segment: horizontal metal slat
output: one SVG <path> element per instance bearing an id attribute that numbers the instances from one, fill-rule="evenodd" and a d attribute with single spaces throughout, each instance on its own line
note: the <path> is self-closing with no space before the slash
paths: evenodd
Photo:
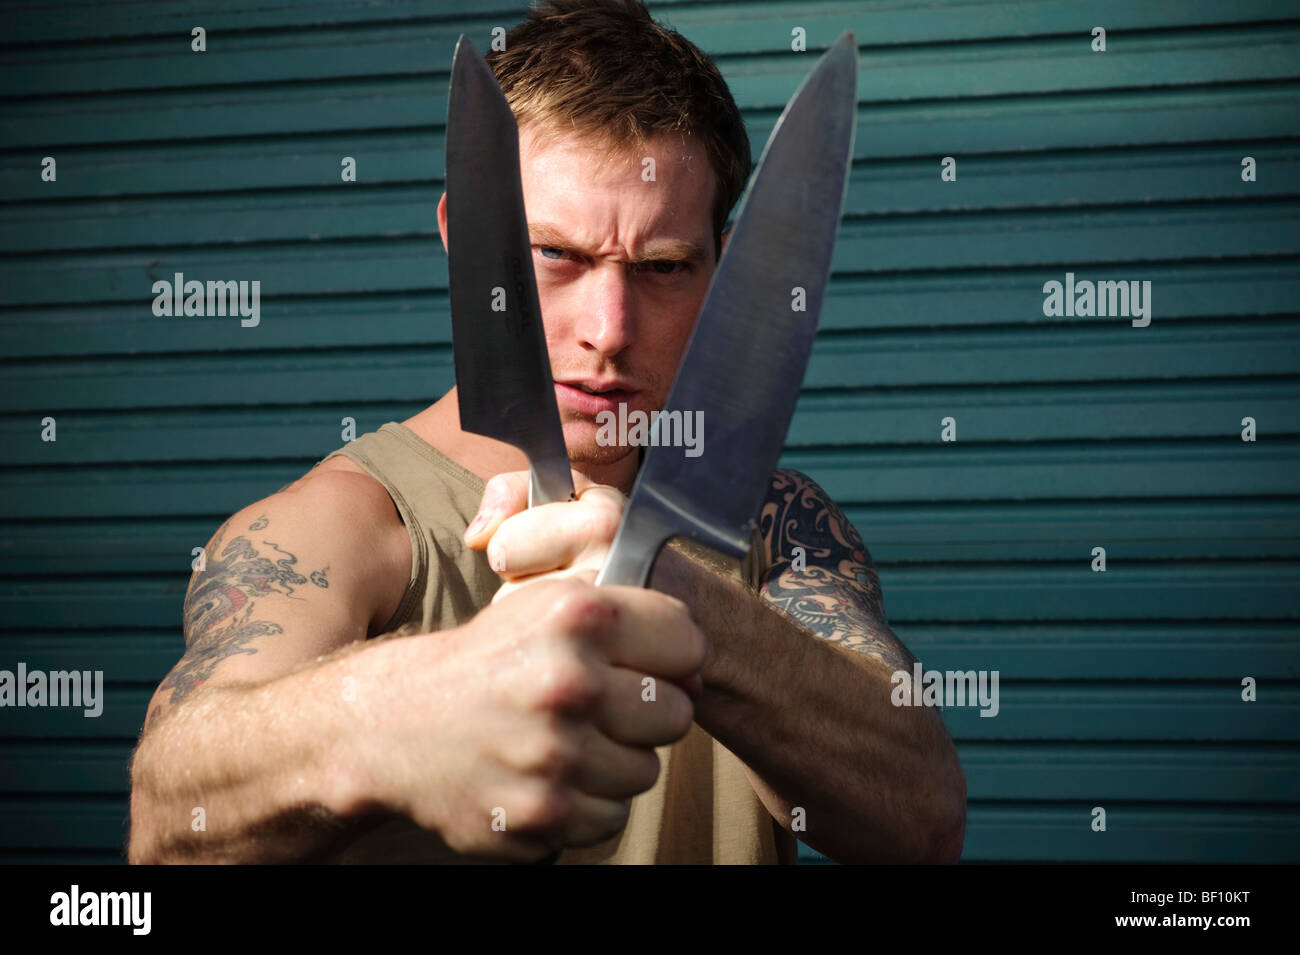
<path id="1" fill-rule="evenodd" d="M 1025 187 L 1032 196 L 1035 181 L 1041 181 L 1047 197 L 1054 188 L 1065 203 L 1073 197 L 1071 182 L 1089 182 L 1088 162 L 1105 171 L 1105 147 L 1239 139 L 1254 153 L 1262 140 L 1291 135 L 1299 90 L 1265 85 L 1188 90 L 1116 92 L 1096 97 L 992 101 L 980 107 L 927 102 L 860 111 L 855 153 L 860 161 L 923 157 L 923 170 L 932 171 L 940 156 L 953 155 L 960 159 L 958 182 L 942 184 L 945 196 L 959 195 L 979 182 L 982 166 L 971 154 L 1014 154 L 1027 150 L 1087 150 L 1079 157 L 1021 157 L 1046 179 L 1030 175 Z M 94 196 L 340 186 L 340 157 L 356 158 L 359 184 L 441 181 L 444 166 L 442 129 L 423 126 L 404 130 L 361 128 L 298 137 L 270 134 L 259 139 L 167 140 L 118 146 L 102 145 L 56 151 L 61 176 L 53 183 L 40 179 L 42 147 L 0 154 L 0 200 L 42 201 Z M 1257 195 L 1275 183 L 1293 187 L 1268 165 L 1260 181 L 1250 185 L 1226 176 L 1221 188 Z M 750 113 L 746 118 L 752 148 L 757 156 L 771 131 L 776 116 Z M 1159 195 L 1176 188 L 1188 172 L 1165 183 L 1141 186 Z M 1067 178 L 1053 183 L 1051 169 L 1058 164 Z M 435 104 L 426 104 L 426 112 L 438 113 Z"/>
<path id="2" fill-rule="evenodd" d="M 1071 36 L 1058 27 L 1058 35 L 981 39 L 896 48 L 871 46 L 861 52 L 860 102 L 1075 91 L 1107 88 L 1294 78 L 1298 30 L 1294 24 L 1225 24 L 1208 31 L 1132 31 L 1112 26 L 1105 55 L 1092 51 L 1090 28 L 1079 22 Z M 69 55 L 19 51 L 0 71 L 0 89 L 65 97 L 134 96 L 174 89 L 229 90 L 240 86 L 428 76 L 444 88 L 457 38 L 464 31 L 485 51 L 491 44 L 491 23 L 462 23 L 394 27 L 383 23 L 290 32 L 232 32 L 210 34 L 207 53 L 193 53 L 188 29 L 153 40 L 131 40 Z M 744 108 L 782 108 L 816 59 L 791 51 L 789 25 L 763 34 L 762 51 L 738 57 L 714 54 L 738 104 Z M 812 44 L 827 46 L 849 23 L 840 22 Z M 858 14 L 865 38 L 870 38 L 869 13 Z M 56 100 L 53 113 L 61 112 L 62 101 Z"/>
<path id="3" fill-rule="evenodd" d="M 1019 389 L 1048 383 L 1123 382 L 1148 382 L 1154 379 L 1202 379 L 1292 375 L 1299 364 L 1295 323 L 1213 322 L 1179 324 L 1162 321 L 1153 307 L 1150 327 L 1136 329 L 1127 318 L 1064 319 L 1061 324 L 1041 325 L 1028 309 L 1009 314 L 985 314 L 988 319 L 1032 323 L 1023 328 L 1002 328 L 979 331 L 945 330 L 941 334 L 891 333 L 818 339 L 805 383 L 818 388 L 965 386 L 1005 386 L 989 400 L 1014 401 Z M 49 394 L 53 389 L 45 388 L 31 394 Z"/>
<path id="4" fill-rule="evenodd" d="M 1263 686 L 1257 702 L 1242 703 L 1240 681 L 1227 676 L 1216 684 L 1203 685 L 1101 684 L 1083 686 L 1067 684 L 999 682 L 997 716 L 981 718 L 978 706 L 950 707 L 940 711 L 945 724 L 955 740 L 1032 740 L 1227 741 L 1282 742 L 1292 740 L 1300 713 L 1300 689 L 1293 683 Z M 82 709 L 62 707 L 16 707 L 3 709 L 3 737 L 20 739 L 88 738 L 130 740 L 138 737 L 153 688 L 111 685 L 106 673 L 101 716 L 85 717 Z"/>
<path id="5" fill-rule="evenodd" d="M 178 604 L 173 627 L 167 630 L 150 632 L 130 631 L 100 631 L 93 634 L 47 631 L 33 635 L 20 633 L 0 635 L 0 666 L 14 672 L 18 661 L 22 661 L 29 671 L 102 671 L 104 680 L 112 682 L 157 683 L 178 661 L 186 650 Z M 8 582 L 0 582 L 0 591 L 9 591 L 12 585 Z"/>
<path id="6" fill-rule="evenodd" d="M 1191 501 L 1019 502 L 998 505 L 969 502 L 933 506 L 924 504 L 848 505 L 844 509 L 879 566 L 942 562 L 947 563 L 1062 561 L 1078 557 L 1099 543 L 1128 560 L 1269 559 L 1297 557 L 1300 538 L 1300 500 L 1207 500 Z M 35 566 L 54 566 L 74 555 L 80 574 L 172 573 L 188 567 L 192 548 L 206 542 L 226 515 L 198 516 L 209 503 L 200 496 L 188 516 L 129 520 L 80 520 L 49 522 L 30 514 L 23 522 L 11 520 L 0 540 L 0 576 L 25 575 Z"/>
<path id="7" fill-rule="evenodd" d="M 1192 382 L 1176 384 L 1147 383 L 1135 386 L 1102 384 L 1080 387 L 1021 387 L 993 393 L 974 394 L 966 390 L 899 394 L 862 393 L 806 393 L 800 397 L 786 442 L 787 449 L 808 445 L 929 444 L 940 434 L 945 417 L 954 419 L 960 440 L 982 442 L 1087 441 L 1220 437 L 1240 434 L 1242 417 L 1253 416 L 1258 427 L 1276 434 L 1300 434 L 1300 380 L 1239 383 Z M 1103 365 L 1098 362 L 1098 379 L 1108 377 Z M 1299 338 L 1294 347 L 1300 358 Z"/>
<path id="8" fill-rule="evenodd" d="M 1250 563 L 1200 562 L 1196 563 L 1128 562 L 1109 554 L 1106 571 L 1092 571 L 1090 555 L 1081 554 L 1076 564 L 1045 566 L 989 565 L 949 567 L 894 566 L 880 576 L 886 613 L 892 621 L 1092 620 L 1109 621 L 1202 619 L 1206 620 L 1293 619 L 1300 617 L 1300 562 Z"/>
<path id="9" fill-rule="evenodd" d="M 1108 807 L 1107 832 L 1092 832 L 1091 806 L 1080 803 L 1077 807 L 1031 806 L 1010 808 L 972 805 L 968 812 L 963 862 L 1004 860 L 1118 862 L 1203 862 L 1208 859 L 1244 863 L 1294 862 L 1300 859 L 1300 811 L 1266 810 L 1249 807 L 1210 810 L 1154 809 L 1117 803 Z M 81 858 L 92 850 L 120 851 L 126 840 L 126 801 L 82 799 L 54 802 L 31 799 L 12 802 L 0 819 L 0 849 L 12 850 L 41 848 L 53 859 Z"/>
<path id="10" fill-rule="evenodd" d="M 1069 447 L 989 448 L 951 444 L 918 450 L 786 452 L 779 464 L 813 474 L 834 500 L 846 508 L 861 503 L 1048 500 L 1097 501 L 1115 497 L 1126 500 L 1178 497 L 1292 496 L 1298 456 L 1297 441 L 1284 438 L 1250 444 L 1228 438 L 1223 441 L 1118 445 L 1103 448 Z M 208 513 L 226 514 L 272 493 L 306 472 L 319 457 L 267 463 L 144 465 L 126 467 L 34 468 L 13 471 L 5 477 L 6 493 L 0 500 L 0 519 L 75 518 L 167 517 L 193 514 L 197 507 Z M 342 444 L 322 435 L 320 457 Z"/>
<path id="11" fill-rule="evenodd" d="M 904 623 L 894 626 L 896 634 L 927 669 L 962 671 L 974 670 L 999 671 L 1001 680 L 1219 680 L 1236 678 L 1227 675 L 1251 676 L 1268 685 L 1300 678 L 1300 625 L 1256 620 L 1224 622 L 1188 619 L 1175 622 L 1097 621 L 1070 622 L 1049 620 L 1038 623 Z M 893 616 L 892 567 L 881 571 L 886 610 Z"/>
<path id="12" fill-rule="evenodd" d="M 1267 205 L 1241 204 L 1205 207 L 1063 212 L 994 213 L 879 220 L 850 220 L 842 223 L 831 267 L 838 272 L 872 273 L 1025 267 L 1053 268 L 1053 279 L 1064 283 L 1067 271 L 1076 273 L 1076 279 L 1151 280 L 1147 268 L 1181 258 L 1248 258 L 1300 255 L 1300 202 L 1278 201 Z M 264 312 L 273 317 L 276 297 L 337 292 L 439 290 L 446 287 L 446 256 L 431 222 L 427 234 L 329 242 L 187 248 L 163 247 L 104 253 L 73 253 L 10 259 L 0 264 L 1 305 L 49 305 L 73 302 L 136 301 L 148 315 L 155 297 L 153 283 L 183 273 L 188 280 L 259 281 Z M 1042 315 L 1043 297 L 1041 282 L 1032 291 L 1037 300 L 1032 313 Z M 1158 318 L 1160 307 L 1152 284 L 1151 315 Z"/>
<path id="13" fill-rule="evenodd" d="M 932 506 L 901 503 L 848 505 L 844 509 L 879 563 L 945 562 L 950 563 L 985 560 L 1059 560 L 1077 557 L 1081 547 L 1101 543 L 1129 559 L 1156 560 L 1295 557 L 1300 536 L 1300 500 L 1211 499 L 1075 502 L 1067 501 L 996 503 L 963 502 Z M 869 494 L 871 475 L 862 482 Z M 34 527 L 28 535 L 42 533 Z"/>
<path id="14" fill-rule="evenodd" d="M 1286 437 L 1252 445 L 1230 437 L 1222 442 L 1120 443 L 1107 447 L 969 448 L 957 442 L 918 451 L 786 451 L 779 464 L 812 474 L 840 506 L 862 503 L 1053 499 L 1094 500 L 1117 497 L 1129 499 L 1192 497 L 1289 496 L 1294 494 L 1299 443 Z"/>
<path id="15" fill-rule="evenodd" d="M 877 2 L 866 12 L 859 0 L 790 0 L 749 5 L 739 13 L 735 4 L 653 0 L 649 7 L 658 20 L 685 33 L 712 53 L 741 53 L 788 46 L 792 24 L 804 25 L 811 50 L 831 42 L 844 28 L 856 31 L 860 41 L 879 45 L 1060 32 L 1084 27 L 1072 0 L 940 2 L 919 8 L 907 2 Z M 46 43 L 188 33 L 193 25 L 205 25 L 209 32 L 315 28 L 344 24 L 363 25 L 369 21 L 413 21 L 408 28 L 418 31 L 449 17 L 462 18 L 480 30 L 488 19 L 507 28 L 522 19 L 519 3 L 508 0 L 378 0 L 364 4 L 318 1 L 308 5 L 287 0 L 225 3 L 218 7 L 192 0 L 174 0 L 165 6 L 137 0 L 120 0 L 109 6 L 93 3 L 27 4 L 9 15 L 7 44 Z M 1091 0 L 1087 22 L 1105 22 L 1115 31 L 1277 19 L 1279 10 L 1276 0 L 1239 0 L 1229 8 L 1212 0 L 1150 0 L 1138 5 L 1122 0 Z M 95 17 L 67 15 L 71 9 L 94 10 Z M 50 6 L 66 15 L 50 16 Z"/>
<path id="16" fill-rule="evenodd" d="M 958 337 L 961 327 L 993 324 L 1033 328 L 1045 348 L 1078 341 L 1064 332 L 1085 326 L 1091 347 L 1108 349 L 1101 361 L 1109 379 L 1290 374 L 1298 364 L 1284 343 L 1298 334 L 1296 321 L 1260 325 L 1259 316 L 1294 315 L 1300 296 L 1300 265 L 1294 261 L 1252 262 L 1199 261 L 1176 264 L 1145 264 L 1141 271 L 1161 297 L 1154 318 L 1161 345 L 1142 349 L 1139 362 L 1122 319 L 1049 319 L 1042 314 L 1044 282 L 1063 279 L 1063 272 L 1042 270 L 991 270 L 911 276 L 835 277 L 828 288 L 809 380 L 831 386 L 897 381 L 931 384 L 987 381 L 980 371 L 992 356 L 984 354 L 975 362 L 956 351 L 939 362 L 909 360 L 937 341 L 979 350 L 980 337 Z M 266 300 L 262 323 L 250 330 L 226 317 L 154 317 L 150 299 L 108 304 L 0 308 L 0 352 L 12 358 L 147 355 L 181 352 L 262 353 L 269 349 L 309 350 L 342 346 L 429 345 L 450 343 L 450 318 L 445 291 L 386 294 L 345 292 L 316 296 L 300 289 L 301 295 Z M 1049 368 L 1047 381 L 1074 379 L 1089 359 L 1069 358 L 1078 348 L 1061 351 L 1064 363 L 1042 353 L 1025 359 L 1019 371 L 1032 381 L 1036 368 Z M 901 330 L 905 334 L 852 337 L 834 333 Z M 1080 270 L 1076 277 L 1107 278 L 1099 268 Z M 1198 319 L 1199 328 L 1168 328 L 1184 319 Z M 946 370 L 952 365 L 970 370 L 956 377 Z M 909 365 L 906 379 L 899 378 L 899 362 Z"/>
<path id="17" fill-rule="evenodd" d="M 1294 751 L 1249 744 L 1216 745 L 971 742 L 958 746 L 970 800 L 1076 800 L 1084 792 L 1093 800 L 1199 803 L 1271 803 L 1290 801 L 1300 783 L 1300 759 Z M 0 742 L 0 764 L 6 768 L 0 787 L 5 794 L 128 794 L 127 763 L 135 744 L 109 741 L 43 742 Z"/>
<path id="18" fill-rule="evenodd" d="M 1222 680 L 1225 674 L 1242 673 L 1269 684 L 1300 679 L 1300 626 L 1256 621 L 1105 622 L 977 623 L 908 623 L 893 619 L 894 632 L 928 670 L 997 670 L 1004 681 L 1046 680 Z M 0 635 L 0 665 L 12 670 L 21 659 L 30 670 L 101 670 L 111 682 L 157 683 L 177 663 L 185 649 L 178 606 L 171 626 L 154 631 L 127 630 L 89 633 L 66 630 L 21 630 Z M 891 608 L 891 567 L 880 570 L 887 611 Z M 12 583 L 0 582 L 0 591 L 11 590 Z"/>
<path id="19" fill-rule="evenodd" d="M 815 344 L 805 383 L 817 389 L 801 393 L 787 444 L 928 443 L 938 440 L 941 418 L 955 416 L 958 440 L 1009 441 L 1222 436 L 1239 433 L 1243 416 L 1255 417 L 1260 438 L 1290 434 L 1294 417 L 1294 382 L 1262 378 L 1290 374 L 1300 360 L 1300 337 L 1294 324 L 1175 327 L 1159 324 L 1149 329 L 1105 328 L 1020 330 L 821 338 Z M 299 355 L 104 358 L 11 365 L 0 388 L 0 408 L 12 418 L 1 420 L 0 462 L 12 464 L 203 459 L 240 453 L 245 428 L 250 446 L 283 440 L 293 421 L 306 427 L 291 453 L 314 453 L 323 434 L 339 432 L 343 417 L 372 421 L 401 400 L 426 406 L 454 384 L 449 348 L 305 352 Z M 54 413 L 61 429 L 58 442 L 39 441 L 42 418 Z M 195 390 L 195 381 L 231 379 L 224 390 Z M 351 402 L 310 410 L 302 406 L 336 401 L 343 393 Z M 1133 420 L 1132 409 L 1141 406 L 1148 420 Z M 1205 381 L 1260 376 L 1258 381 Z M 1160 382 L 1183 377 L 1187 383 Z"/>
<path id="20" fill-rule="evenodd" d="M 124 850 L 128 835 L 128 800 L 122 796 L 104 797 L 83 796 L 57 799 L 41 798 L 8 799 L 0 804 L 0 850 L 35 849 L 47 851 Z"/>
<path id="21" fill-rule="evenodd" d="M 856 165 L 851 173 L 845 216 L 984 211 L 995 209 L 1069 208 L 1116 204 L 1294 197 L 1300 169 L 1300 148 L 1288 143 L 1270 146 L 1182 150 L 1177 154 L 1122 151 L 1084 156 L 994 156 L 960 160 L 958 181 L 948 184 L 939 180 L 939 157 Z M 7 210 L 0 222 L 0 251 L 19 253 L 103 250 L 162 245 L 179 246 L 279 241 L 356 239 L 420 234 L 436 219 L 436 206 L 443 189 L 441 177 L 407 185 L 350 184 L 338 180 L 339 154 L 312 158 L 318 174 L 310 184 L 326 188 L 247 194 L 75 201 L 31 202 Z M 1242 182 L 1239 173 L 1243 150 L 1248 148 L 1262 172 L 1258 182 Z M 433 161 L 428 157 L 400 178 L 411 182 L 428 173 Z M 25 197 L 39 201 L 42 189 L 33 183 Z M 320 182 L 329 173 L 335 181 Z"/>
<path id="22" fill-rule="evenodd" d="M 1244 417 L 1254 418 L 1258 441 L 1297 436 L 1296 411 L 1300 406 L 1300 381 L 1198 382 L 1164 384 L 1020 387 L 990 394 L 987 388 L 967 389 L 836 392 L 804 392 L 798 400 L 785 448 L 876 445 L 927 446 L 937 443 L 947 418 L 954 420 L 958 440 L 973 443 L 1089 442 L 1152 439 L 1225 439 L 1240 435 Z M 112 372 L 104 369 L 100 388 L 73 377 L 20 377 L 8 393 L 27 403 L 29 414 L 0 418 L 0 460 L 7 466 L 217 461 L 329 453 L 322 442 L 342 444 L 343 421 L 352 418 L 358 435 L 415 408 L 365 405 L 292 411 L 281 409 L 195 410 L 192 392 L 169 393 L 165 385 L 182 373 L 157 362 L 161 370 L 153 393 L 142 387 L 117 397 L 128 405 L 178 410 L 56 413 L 59 440 L 41 441 L 45 415 L 59 412 L 50 399 L 111 408 L 116 402 L 96 400 L 101 387 L 108 394 Z M 440 362 L 432 364 L 429 387 L 452 385 L 449 370 Z M 266 401 L 292 400 L 288 383 L 264 396 Z M 1300 354 L 1300 339 L 1291 347 L 1280 346 L 1278 358 Z M 35 383 L 25 395 L 17 395 L 22 380 Z M 139 358 L 135 368 L 140 374 L 152 364 Z M 1014 366 L 994 377 L 1015 378 Z M 1099 378 L 1108 375 L 1103 362 L 1097 361 Z M 369 402 L 375 397 L 363 391 L 355 398 Z M 1045 361 L 1036 378 L 1052 365 Z"/>
<path id="23" fill-rule="evenodd" d="M 1017 565 L 887 566 L 879 572 L 888 620 L 901 627 L 908 621 L 1124 621 L 1300 619 L 1300 560 L 1259 563 L 1205 562 L 1126 562 L 1112 556 L 1105 572 L 1092 572 L 1087 551 L 1072 565 Z M 60 580 L 22 579 L 9 580 L 0 595 L 0 628 L 7 630 L 82 628 L 178 627 L 183 597 L 190 576 L 188 566 L 168 577 L 93 578 L 83 574 Z"/>
<path id="24" fill-rule="evenodd" d="M 1151 808 L 1118 803 L 1107 805 L 1107 829 L 1103 832 L 1092 831 L 1094 801 L 1082 799 L 1067 807 L 1011 807 L 970 805 L 962 862 L 992 861 L 1158 863 L 1279 863 L 1300 861 L 1300 810 L 1260 810 L 1248 807 L 1207 810 Z"/>
<path id="25" fill-rule="evenodd" d="M 1092 54 L 1086 31 L 1075 38 L 983 44 L 973 50 L 942 45 L 926 51 L 873 52 L 861 58 L 859 101 L 878 107 L 911 100 L 977 100 L 981 98 L 1029 96 L 1041 100 L 1060 95 L 1095 95 L 1106 91 L 1248 82 L 1291 82 L 1300 76 L 1300 27 L 1250 28 L 1117 39 L 1109 54 Z M 424 127 L 442 123 L 448 83 L 446 71 L 413 76 L 364 77 L 263 85 L 115 93 L 13 102 L 0 117 L 0 139 L 11 149 L 159 140 L 161 131 L 174 130 L 210 137 L 319 133 L 344 129 Z M 740 108 L 780 111 L 809 68 L 809 60 L 787 53 L 726 61 L 721 68 Z"/>

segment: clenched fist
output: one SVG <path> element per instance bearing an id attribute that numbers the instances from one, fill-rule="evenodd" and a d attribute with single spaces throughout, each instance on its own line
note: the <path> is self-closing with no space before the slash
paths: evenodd
<path id="1" fill-rule="evenodd" d="M 515 861 L 536 860 L 557 849 L 593 845 L 618 833 L 627 822 L 630 798 L 652 787 L 660 770 L 655 748 L 684 738 L 694 718 L 692 699 L 707 652 L 706 638 L 680 601 L 655 591 L 622 587 L 597 587 L 582 579 L 539 581 L 519 588 L 483 610 L 467 625 L 452 630 L 388 641 L 374 657 L 382 672 L 373 673 L 392 692 L 366 695 L 383 742 L 368 765 L 368 787 L 385 806 L 436 832 L 457 853 Z M 656 680 L 654 700 L 644 699 L 643 679 Z"/>

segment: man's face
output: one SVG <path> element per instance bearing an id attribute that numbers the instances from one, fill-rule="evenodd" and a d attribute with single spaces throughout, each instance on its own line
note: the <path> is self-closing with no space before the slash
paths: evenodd
<path id="1" fill-rule="evenodd" d="M 572 462 L 608 466 L 638 449 L 598 445 L 596 415 L 625 403 L 629 412 L 662 409 L 716 264 L 711 215 L 716 180 L 702 147 L 679 137 L 662 137 L 637 150 L 607 159 L 591 142 L 571 135 L 541 142 L 525 127 L 520 139 L 520 169 L 538 290 L 560 415 Z"/>

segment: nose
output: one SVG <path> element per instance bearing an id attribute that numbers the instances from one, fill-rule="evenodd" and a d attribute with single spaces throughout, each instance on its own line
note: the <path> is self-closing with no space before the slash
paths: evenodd
<path id="1" fill-rule="evenodd" d="M 634 338 L 635 326 L 633 291 L 628 266 L 622 263 L 606 262 L 591 270 L 586 277 L 587 288 L 583 289 L 582 312 L 575 329 L 580 346 L 586 350 L 596 351 L 606 358 L 612 358 L 630 346 Z"/>

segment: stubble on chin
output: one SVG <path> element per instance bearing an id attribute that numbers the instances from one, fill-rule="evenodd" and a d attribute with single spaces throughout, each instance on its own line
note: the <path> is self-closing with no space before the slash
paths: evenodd
<path id="1" fill-rule="evenodd" d="M 594 482 L 617 487 L 626 484 L 635 474 L 639 452 L 639 448 L 626 446 L 604 446 L 596 441 L 597 426 L 592 420 L 579 418 L 565 420 L 565 438 L 571 466 Z M 623 487 L 626 494 L 631 487 Z M 626 472 L 631 467 L 631 476 Z"/>
<path id="2" fill-rule="evenodd" d="M 616 464 L 638 449 L 632 447 L 616 445 L 602 445 L 595 439 L 599 428 L 594 422 L 588 419 L 576 418 L 564 423 L 565 440 L 570 460 L 574 466 L 585 465 L 600 467 L 607 467 Z"/>

